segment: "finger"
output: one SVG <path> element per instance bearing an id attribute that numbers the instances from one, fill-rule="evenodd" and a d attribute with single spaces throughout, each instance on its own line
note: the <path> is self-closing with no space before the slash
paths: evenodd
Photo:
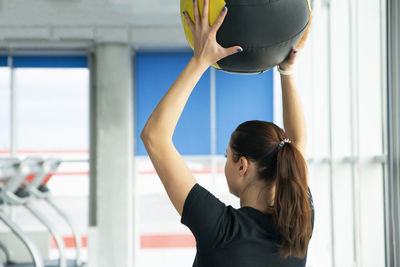
<path id="1" fill-rule="evenodd" d="M 224 54 L 223 52 L 224 57 L 226 57 L 234 54 L 243 52 L 243 48 L 239 46 L 235 46 L 228 48 L 224 49 Z"/>
<path id="2" fill-rule="evenodd" d="M 209 9 L 209 0 L 204 0 L 203 9 L 202 19 L 203 23 L 209 25 L 208 23 Z"/>
<path id="3" fill-rule="evenodd" d="M 185 18 L 192 33 L 193 35 L 194 28 L 194 24 L 190 16 L 187 12 L 188 11 L 183 11 L 183 14 Z"/>
<path id="4" fill-rule="evenodd" d="M 287 55 L 283 62 L 287 63 L 291 63 L 292 62 L 294 55 L 295 57 L 298 52 L 298 50 L 296 50 L 292 47 L 288 54 Z"/>
<path id="5" fill-rule="evenodd" d="M 219 16 L 213 25 L 211 31 L 212 32 L 215 34 L 216 34 L 218 30 L 221 26 L 227 14 L 228 9 L 227 9 L 226 5 L 222 10 Z"/>
<path id="6" fill-rule="evenodd" d="M 198 0 L 194 0 L 194 23 L 197 25 L 199 25 L 200 21 L 200 18 L 198 4 Z"/>
<path id="7" fill-rule="evenodd" d="M 298 50 L 297 50 L 293 48 L 292 47 L 290 54 L 289 54 L 287 59 L 289 64 L 294 64 L 294 63 L 296 59 L 298 54 Z"/>

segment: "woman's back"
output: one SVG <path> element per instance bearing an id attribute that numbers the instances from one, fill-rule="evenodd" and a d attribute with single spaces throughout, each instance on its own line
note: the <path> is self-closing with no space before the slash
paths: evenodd
<path id="1" fill-rule="evenodd" d="M 280 233 L 274 228 L 273 221 L 273 214 L 267 214 L 251 207 L 246 206 L 236 209 L 231 206 L 227 206 L 202 186 L 195 184 L 188 195 L 184 205 L 181 222 L 190 228 L 196 239 L 197 243 L 197 252 L 193 267 L 214 266 L 222 267 L 226 266 L 233 267 L 254 267 L 263 266 L 296 267 L 305 266 L 307 256 L 302 259 L 291 257 L 285 258 L 279 253 Z M 312 211 L 312 225 L 314 218 L 314 212 L 311 194 L 309 190 L 309 198 Z"/>

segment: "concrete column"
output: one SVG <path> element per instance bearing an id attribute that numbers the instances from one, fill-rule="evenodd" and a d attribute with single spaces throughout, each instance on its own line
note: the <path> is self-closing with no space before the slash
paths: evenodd
<path id="1" fill-rule="evenodd" d="M 134 101 L 133 96 L 131 48 L 125 44 L 99 44 L 96 48 L 96 52 L 91 63 L 92 70 L 91 101 L 91 177 L 90 226 L 89 239 L 93 237 L 92 241 L 89 240 L 89 266 L 103 267 L 118 266 L 129 267 L 133 266 L 134 239 L 133 200 L 134 186 L 133 171 L 134 139 L 133 124 L 134 126 L 133 105 Z"/>

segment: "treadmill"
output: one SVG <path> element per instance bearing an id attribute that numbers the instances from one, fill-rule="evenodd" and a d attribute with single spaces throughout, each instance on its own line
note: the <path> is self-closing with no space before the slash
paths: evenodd
<path id="1" fill-rule="evenodd" d="M 9 267 L 13 266 L 14 267 L 44 267 L 43 261 L 38 249 L 34 243 L 12 219 L 7 216 L 5 212 L 5 207 L 6 203 L 4 200 L 4 196 L 5 188 L 11 189 L 15 188 L 15 181 L 11 178 L 20 175 L 21 169 L 21 163 L 18 159 L 12 158 L 5 159 L 0 157 L 0 219 L 18 238 L 22 242 L 29 252 L 32 258 L 32 262 L 22 263 L 16 263 L 11 260 L 11 253 L 3 242 L 0 246 L 6 257 L 6 263 L 0 263 L 0 266 Z"/>
<path id="2" fill-rule="evenodd" d="M 52 195 L 48 187 L 47 188 L 47 183 L 51 178 L 57 170 L 61 163 L 60 159 L 53 158 L 49 158 L 42 163 L 39 172 L 33 177 L 29 177 L 25 180 L 24 184 L 27 190 L 34 196 L 38 199 L 44 201 L 58 213 L 62 219 L 66 222 L 70 229 L 73 235 L 75 243 L 76 249 L 75 265 L 71 266 L 81 267 L 85 266 L 81 259 L 81 252 L 82 248 L 81 241 L 81 237 L 75 227 L 69 216 L 62 210 L 57 206 L 53 200 Z"/>
<path id="3" fill-rule="evenodd" d="M 45 226 L 56 242 L 58 249 L 59 256 L 58 260 L 44 261 L 44 267 L 81 267 L 76 264 L 76 260 L 67 260 L 65 256 L 65 248 L 63 240 L 53 223 L 46 218 L 47 217 L 34 207 L 32 199 L 32 195 L 27 188 L 25 181 L 33 180 L 41 171 L 45 161 L 42 158 L 30 157 L 23 160 L 19 166 L 16 173 L 3 188 L 3 189 L 0 195 L 8 205 L 23 206 Z M 33 265 L 23 265 L 28 267 Z"/>

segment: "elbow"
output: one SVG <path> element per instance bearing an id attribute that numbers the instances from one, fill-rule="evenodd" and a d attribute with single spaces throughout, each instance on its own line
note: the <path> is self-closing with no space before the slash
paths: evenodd
<path id="1" fill-rule="evenodd" d="M 140 136 L 141 139 L 147 152 L 150 154 L 151 148 L 154 147 L 154 141 L 153 134 L 146 129 L 143 129 Z"/>
<path id="2" fill-rule="evenodd" d="M 152 132 L 152 131 L 149 127 L 148 123 L 146 123 L 141 132 L 140 137 L 143 142 L 144 143 L 148 141 Z"/>
<path id="3" fill-rule="evenodd" d="M 169 141 L 172 142 L 172 137 L 170 137 L 158 128 L 150 127 L 146 125 L 141 132 L 140 137 L 142 141 L 146 148 L 156 146 L 162 146 Z"/>
<path id="4" fill-rule="evenodd" d="M 145 144 L 149 142 L 150 138 L 150 134 L 146 127 L 144 127 L 140 135 L 140 137 L 143 143 Z"/>
<path id="5" fill-rule="evenodd" d="M 147 133 L 146 132 L 144 128 L 141 132 L 140 137 L 143 142 L 146 138 Z"/>
<path id="6" fill-rule="evenodd" d="M 169 140 L 164 138 L 155 132 L 149 131 L 145 129 L 143 129 L 140 136 L 146 150 L 149 155 L 154 155 L 159 153 L 165 149 L 166 146 L 167 148 L 171 142 L 172 144 L 172 139 L 170 142 Z"/>
<path id="7" fill-rule="evenodd" d="M 163 139 L 158 132 L 150 130 L 149 129 L 145 127 L 142 131 L 140 137 L 142 141 L 146 148 L 150 146 L 151 145 L 158 144 Z"/>

